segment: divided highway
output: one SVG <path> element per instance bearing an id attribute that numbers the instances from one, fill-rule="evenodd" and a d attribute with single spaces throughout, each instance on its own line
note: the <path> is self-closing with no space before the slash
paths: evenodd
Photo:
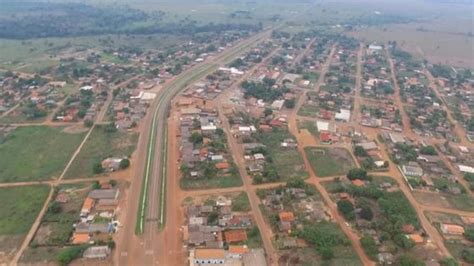
<path id="1" fill-rule="evenodd" d="M 216 70 L 219 66 L 229 63 L 233 60 L 261 42 L 267 40 L 270 36 L 272 29 L 267 29 L 240 42 L 202 63 L 188 69 L 176 77 L 164 87 L 150 107 L 151 113 L 143 122 L 143 131 L 138 144 L 136 159 L 136 174 L 133 178 L 132 186 L 129 190 L 127 213 L 124 223 L 124 229 L 119 240 L 118 255 L 118 265 L 142 264 L 151 265 L 156 263 L 158 259 L 154 256 L 160 245 L 165 245 L 156 241 L 160 229 L 166 224 L 166 192 L 167 138 L 167 128 L 166 124 L 171 101 L 175 96 L 182 92 L 191 84 Z"/>

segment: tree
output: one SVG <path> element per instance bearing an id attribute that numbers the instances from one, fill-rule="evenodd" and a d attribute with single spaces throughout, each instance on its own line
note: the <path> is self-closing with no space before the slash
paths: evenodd
<path id="1" fill-rule="evenodd" d="M 451 257 L 446 257 L 448 258 L 445 258 L 440 261 L 440 265 L 445 266 L 457 266 L 460 264 L 456 261 L 457 260 Z"/>
<path id="2" fill-rule="evenodd" d="M 424 146 L 420 148 L 420 153 L 424 155 L 437 155 L 437 151 L 436 150 L 433 146 L 429 145 L 428 146 Z"/>
<path id="3" fill-rule="evenodd" d="M 98 182 L 100 181 L 94 181 L 92 185 L 92 189 L 100 189 L 101 187 L 100 183 Z"/>
<path id="4" fill-rule="evenodd" d="M 347 175 L 348 179 L 352 180 L 359 179 L 363 180 L 367 180 L 369 179 L 367 175 L 367 171 L 361 168 L 354 168 L 350 170 L 349 171 Z"/>
<path id="5" fill-rule="evenodd" d="M 217 224 L 219 215 L 217 212 L 214 211 L 212 212 L 208 215 L 207 221 L 209 225 L 213 225 Z"/>
<path id="6" fill-rule="evenodd" d="M 470 263 L 474 263 L 474 249 L 472 248 L 467 248 L 469 249 L 464 249 L 461 253 L 462 258 L 467 262 Z"/>
<path id="7" fill-rule="evenodd" d="M 88 119 L 84 120 L 84 125 L 85 127 L 89 127 L 89 128 L 93 126 L 93 121 L 92 121 Z"/>
<path id="8" fill-rule="evenodd" d="M 100 162 L 98 162 L 94 164 L 93 167 L 93 173 L 96 174 L 100 174 L 104 172 L 104 168 L 102 166 Z"/>
<path id="9" fill-rule="evenodd" d="M 273 114 L 273 110 L 269 108 L 265 108 L 264 113 L 265 116 L 268 116 Z"/>
<path id="10" fill-rule="evenodd" d="M 191 135 L 189 140 L 195 145 L 199 144 L 203 142 L 203 137 L 200 133 L 196 132 L 193 132 Z"/>
<path id="11" fill-rule="evenodd" d="M 348 200 L 341 200 L 337 202 L 337 207 L 339 212 L 341 212 L 347 220 L 352 220 L 355 218 L 354 207 L 352 203 Z"/>
<path id="12" fill-rule="evenodd" d="M 84 245 L 80 246 L 75 246 L 69 247 L 63 250 L 61 250 L 57 256 L 57 261 L 62 265 L 67 265 L 75 259 L 81 256 L 85 249 L 87 249 L 88 245 Z"/>
<path id="13" fill-rule="evenodd" d="M 473 241 L 474 243 L 474 227 L 469 227 L 471 228 L 468 228 L 465 230 L 464 235 L 469 241 Z"/>
<path id="14" fill-rule="evenodd" d="M 425 264 L 421 261 L 415 258 L 410 255 L 407 255 L 405 254 L 399 257 L 398 264 L 401 266 L 424 266 Z"/>
<path id="15" fill-rule="evenodd" d="M 399 246 L 406 249 L 410 249 L 414 247 L 415 245 L 415 244 L 412 240 L 408 238 L 403 234 L 400 233 L 400 234 L 395 235 L 394 240 L 395 243 Z"/>
<path id="16" fill-rule="evenodd" d="M 356 146 L 354 150 L 354 155 L 358 157 L 364 157 L 368 156 L 368 155 L 366 151 L 362 146 Z"/>
<path id="17" fill-rule="evenodd" d="M 368 257 L 375 260 L 377 258 L 378 250 L 375 240 L 369 235 L 364 235 L 360 240 L 361 245 Z"/>
<path id="18" fill-rule="evenodd" d="M 291 98 L 293 99 L 285 100 L 284 104 L 286 108 L 291 109 L 295 107 L 295 98 Z"/>
<path id="19" fill-rule="evenodd" d="M 362 218 L 368 221 L 371 221 L 373 218 L 373 213 L 371 207 L 367 205 L 365 205 L 361 207 L 360 215 L 361 217 Z"/>
<path id="20" fill-rule="evenodd" d="M 130 165 L 130 160 L 126 158 L 124 159 L 122 159 L 119 164 L 120 169 L 125 169 L 129 167 Z"/>
<path id="21" fill-rule="evenodd" d="M 56 214 L 61 212 L 62 208 L 61 204 L 59 203 L 60 202 L 54 201 L 50 203 L 48 207 L 48 212 L 53 213 L 51 214 Z"/>

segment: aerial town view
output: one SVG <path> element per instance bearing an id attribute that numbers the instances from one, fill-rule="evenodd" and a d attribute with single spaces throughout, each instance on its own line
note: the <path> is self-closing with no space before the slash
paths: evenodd
<path id="1" fill-rule="evenodd" d="M 22 265 L 213 266 L 355 266 L 359 265 L 444 266 L 474 265 L 474 0 L 28 0 L 0 0 L 0 265 Z"/>

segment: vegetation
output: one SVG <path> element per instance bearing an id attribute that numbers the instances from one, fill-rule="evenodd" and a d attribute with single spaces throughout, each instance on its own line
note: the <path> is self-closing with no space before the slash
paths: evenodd
<path id="1" fill-rule="evenodd" d="M 233 198 L 231 207 L 232 211 L 237 212 L 247 212 L 251 210 L 250 205 L 250 203 L 247 195 L 245 192 L 241 192 L 237 197 Z"/>
<path id="2" fill-rule="evenodd" d="M 90 245 L 81 245 L 79 246 L 72 246 L 60 251 L 60 252 L 57 256 L 57 261 L 62 265 L 67 265 L 75 259 L 80 257 L 83 253 L 89 246 Z"/>
<path id="3" fill-rule="evenodd" d="M 75 159 L 65 176 L 65 178 L 83 177 L 94 176 L 92 175 L 103 173 L 104 169 L 103 170 L 100 162 L 108 157 L 129 157 L 135 149 L 138 138 L 138 134 L 113 130 L 108 126 L 96 126 L 78 155 Z M 128 168 L 127 163 L 128 159 L 125 159 L 120 162 L 122 169 Z M 116 128 L 112 126 L 114 130 Z"/>
<path id="4" fill-rule="evenodd" d="M 256 83 L 258 82 L 246 81 L 242 82 L 242 87 L 244 90 L 244 95 L 246 98 L 253 97 L 264 100 L 266 102 L 270 102 L 275 100 L 281 97 L 285 93 L 289 91 L 288 89 L 284 88 L 279 89 L 273 88 L 276 82 L 272 79 L 264 78 L 262 82 Z"/>
<path id="5" fill-rule="evenodd" d="M 66 3 L 6 2 L 5 6 L 10 12 L 14 12 L 22 16 L 0 16 L 0 38 L 23 39 L 49 37 L 81 36 L 111 34 L 147 34 L 162 33 L 189 34 L 205 32 L 218 32 L 230 30 L 259 30 L 262 25 L 256 24 L 218 23 L 200 24 L 192 20 L 181 21 L 177 23 L 163 20 L 164 13 L 159 11 L 146 12 L 121 5 L 95 6 L 79 3 Z M 38 10 L 42 12 L 25 12 L 31 10 Z"/>
<path id="6" fill-rule="evenodd" d="M 341 175 L 347 174 L 349 170 L 353 168 L 355 164 L 349 152 L 342 148 L 333 148 L 311 147 L 306 147 L 305 151 L 307 155 L 313 169 L 316 173 L 317 176 L 322 177 L 330 176 Z"/>
<path id="7" fill-rule="evenodd" d="M 377 259 L 378 249 L 375 241 L 372 236 L 368 235 L 364 235 L 360 240 L 361 245 L 368 257 L 372 259 L 372 260 L 376 260 Z"/>
<path id="8" fill-rule="evenodd" d="M 344 217 L 348 220 L 354 220 L 355 216 L 354 206 L 353 205 L 351 201 L 347 200 L 341 200 L 337 202 L 337 205 L 338 211 L 342 213 Z"/>
<path id="9" fill-rule="evenodd" d="M 64 133 L 62 127 L 54 127 L 32 126 L 30 127 L 22 127 L 18 128 L 11 133 L 0 146 L 0 177 L 0 181 L 5 182 L 17 182 L 35 180 L 47 180 L 59 175 L 66 165 L 72 154 L 84 137 L 84 133 L 72 134 Z"/>
<path id="10" fill-rule="evenodd" d="M 300 237 L 309 243 L 315 246 L 316 251 L 319 253 L 323 260 L 329 260 L 333 259 L 336 255 L 333 250 L 338 246 L 345 246 L 350 245 L 350 243 L 346 236 L 340 230 L 336 224 L 323 221 L 321 222 L 305 225 L 302 230 L 299 230 L 296 234 Z"/>

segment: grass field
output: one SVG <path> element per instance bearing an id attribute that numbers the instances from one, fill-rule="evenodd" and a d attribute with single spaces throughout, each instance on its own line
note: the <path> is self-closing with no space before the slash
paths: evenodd
<path id="1" fill-rule="evenodd" d="M 301 106 L 297 113 L 297 115 L 301 116 L 312 117 L 316 117 L 319 111 L 319 107 L 315 105 L 306 103 Z"/>
<path id="2" fill-rule="evenodd" d="M 42 186 L 27 186 L 8 188 L 0 188 L 0 252 L 4 252 L 8 253 L 15 249 L 21 242 L 24 236 L 28 231 L 36 218 L 48 195 L 50 188 L 47 186 L 40 185 Z"/>
<path id="3" fill-rule="evenodd" d="M 93 166 L 97 163 L 108 157 L 129 157 L 135 149 L 138 139 L 138 133 L 120 132 L 121 131 L 111 132 L 106 132 L 104 126 L 98 126 L 93 131 L 90 136 L 66 174 L 64 178 L 85 177 L 89 177 L 94 175 Z"/>
<path id="4" fill-rule="evenodd" d="M 230 175 L 226 176 L 222 176 L 209 179 L 203 178 L 198 179 L 184 178 L 180 178 L 180 185 L 182 189 L 188 190 L 201 189 L 218 188 L 237 187 L 243 185 L 242 180 L 239 175 Z"/>
<path id="5" fill-rule="evenodd" d="M 312 121 L 299 121 L 298 124 L 298 128 L 299 130 L 304 129 L 308 130 L 310 133 L 316 136 L 318 132 L 317 130 L 316 123 Z"/>
<path id="6" fill-rule="evenodd" d="M 271 156 L 273 160 L 273 165 L 280 176 L 281 180 L 287 180 L 294 177 L 307 178 L 308 174 L 304 168 L 303 160 L 297 149 L 285 149 L 280 147 L 281 143 L 286 139 L 295 139 L 287 129 L 273 129 L 270 133 L 266 133 L 259 135 L 258 139 L 262 144 L 266 145 L 268 152 L 267 156 Z"/>
<path id="7" fill-rule="evenodd" d="M 317 176 L 322 177 L 340 175 L 345 175 L 350 169 L 355 167 L 355 164 L 350 154 L 346 149 L 340 148 L 334 148 L 312 147 L 306 147 L 305 152 L 311 165 Z"/>
<path id="8" fill-rule="evenodd" d="M 447 208 L 453 208 L 461 210 L 466 211 L 474 212 L 474 202 L 473 198 L 465 194 L 458 195 L 454 195 L 445 193 L 427 193 L 419 191 L 416 191 L 413 193 L 415 197 L 420 203 L 428 205 L 432 205 Z"/>
<path id="9" fill-rule="evenodd" d="M 62 132 L 64 127 L 51 127 L 35 126 L 33 127 L 20 127 L 15 130 L 9 135 L 4 143 L 0 144 L 0 182 L 16 182 L 36 180 L 47 180 L 59 175 L 71 157 L 74 151 L 84 137 L 84 133 L 72 134 Z"/>
<path id="10" fill-rule="evenodd" d="M 242 192 L 234 198 L 232 200 L 232 207 L 231 205 L 232 211 L 239 212 L 247 212 L 251 210 L 251 208 L 249 200 L 247 195 L 246 192 Z"/>

